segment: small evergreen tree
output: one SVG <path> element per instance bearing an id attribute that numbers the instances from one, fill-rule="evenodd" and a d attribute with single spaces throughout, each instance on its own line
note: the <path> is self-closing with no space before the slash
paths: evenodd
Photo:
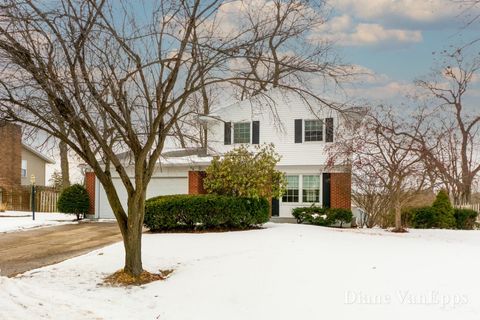
<path id="1" fill-rule="evenodd" d="M 89 196 L 87 190 L 83 186 L 78 184 L 75 184 L 63 190 L 58 200 L 57 205 L 59 211 L 63 213 L 76 214 L 78 220 L 80 220 L 81 215 L 84 216 L 88 212 L 90 203 L 89 200 Z"/>
<path id="2" fill-rule="evenodd" d="M 282 196 L 285 190 L 286 184 L 285 174 L 275 169 L 281 157 L 276 153 L 272 144 L 261 146 L 256 148 L 256 152 L 249 151 L 246 146 L 241 146 L 225 154 L 223 158 L 215 157 L 210 165 L 206 170 L 206 176 L 204 182 L 204 186 L 207 191 L 214 194 L 256 198 L 278 198 Z"/>
<path id="3" fill-rule="evenodd" d="M 448 194 L 445 190 L 440 190 L 436 197 L 436 199 L 431 207 L 435 210 L 436 216 L 436 227 L 441 228 L 454 228 L 456 224 L 454 213 L 454 209 L 450 201 Z"/>

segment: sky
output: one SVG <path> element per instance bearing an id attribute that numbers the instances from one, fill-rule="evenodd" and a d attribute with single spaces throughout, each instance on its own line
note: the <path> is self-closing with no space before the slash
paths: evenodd
<path id="1" fill-rule="evenodd" d="M 473 17 L 480 14 L 480 3 L 475 9 L 461 4 L 456 0 L 329 0 L 327 9 L 329 18 L 325 24 L 316 31 L 320 37 L 334 42 L 334 49 L 345 63 L 354 64 L 360 71 L 369 75 L 345 86 L 347 93 L 354 100 L 365 100 L 371 103 L 394 105 L 404 103 L 404 96 L 415 92 L 414 80 L 427 78 L 436 66 L 436 61 L 442 56 L 438 54 L 444 50 L 450 51 L 455 47 L 460 47 L 480 37 L 480 22 L 469 24 Z M 477 94 L 470 101 L 476 108 L 475 101 L 480 101 L 480 80 L 476 85 Z M 58 163 L 47 170 L 49 174 L 60 167 Z M 82 177 L 75 173 L 73 180 L 80 182 Z M 72 165 L 72 172 L 77 172 L 77 160 Z M 472 51 L 480 52 L 480 45 Z"/>
<path id="2" fill-rule="evenodd" d="M 356 65 L 375 75 L 368 83 L 361 86 L 361 94 L 363 98 L 389 103 L 393 103 L 401 96 L 413 89 L 413 81 L 427 77 L 435 66 L 442 50 L 451 51 L 453 47 L 460 47 L 480 37 L 480 23 L 469 24 L 473 17 L 480 13 L 480 4 L 473 8 L 452 0 L 331 0 L 329 4 L 332 11 L 330 19 L 320 30 L 335 43 L 335 47 L 346 62 Z"/>

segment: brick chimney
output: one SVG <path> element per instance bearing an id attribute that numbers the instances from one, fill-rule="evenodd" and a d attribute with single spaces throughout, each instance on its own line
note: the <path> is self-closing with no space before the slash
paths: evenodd
<path id="1" fill-rule="evenodd" d="M 0 122 L 0 187 L 19 187 L 21 183 L 21 153 L 22 149 L 21 138 L 22 135 L 20 126 L 18 125 L 5 122 Z"/>

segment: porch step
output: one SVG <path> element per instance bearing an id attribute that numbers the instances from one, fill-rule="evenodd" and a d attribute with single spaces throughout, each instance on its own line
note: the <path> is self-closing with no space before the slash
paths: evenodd
<path id="1" fill-rule="evenodd" d="M 297 224 L 297 222 L 295 218 L 291 217 L 271 217 L 270 220 L 270 222 L 279 223 L 288 223 Z"/>

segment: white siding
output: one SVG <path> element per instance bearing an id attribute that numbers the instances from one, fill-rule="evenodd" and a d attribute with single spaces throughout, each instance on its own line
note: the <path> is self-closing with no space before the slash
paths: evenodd
<path id="1" fill-rule="evenodd" d="M 314 119 L 334 118 L 334 130 L 336 131 L 338 127 L 338 118 L 335 112 L 330 109 L 318 107 L 313 104 L 309 105 L 298 97 L 290 95 L 286 96 L 276 93 L 275 104 L 268 100 L 250 101 L 244 101 L 219 110 L 214 114 L 224 121 L 229 122 L 260 121 L 260 144 L 267 143 L 274 143 L 277 152 L 283 157 L 278 165 L 325 165 L 327 158 L 325 150 L 325 146 L 329 144 L 324 142 L 310 142 L 294 143 L 294 119 L 301 119 L 305 120 Z M 224 122 L 220 121 L 209 121 L 208 125 L 210 134 L 209 132 L 208 146 L 215 152 L 221 154 L 239 146 L 234 144 L 230 145 L 224 145 Z"/>

